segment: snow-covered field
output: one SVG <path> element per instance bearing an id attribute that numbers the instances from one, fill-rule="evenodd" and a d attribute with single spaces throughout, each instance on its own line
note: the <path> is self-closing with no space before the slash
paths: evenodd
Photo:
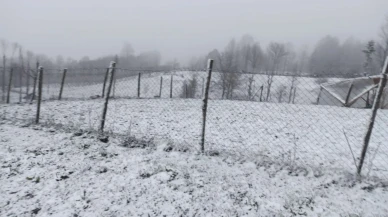
<path id="1" fill-rule="evenodd" d="M 171 75 L 173 75 L 173 88 L 172 92 L 173 98 L 178 98 L 184 95 L 184 82 L 188 83 L 195 76 L 197 80 L 196 98 L 201 98 L 203 91 L 204 83 L 206 76 L 206 72 L 202 71 L 179 71 L 175 72 L 167 72 L 143 73 L 141 79 L 140 98 L 153 98 L 159 96 L 160 90 L 160 77 L 163 81 L 161 98 L 170 98 L 170 93 Z M 86 82 L 70 83 L 65 82 L 62 99 L 85 99 L 102 94 L 103 82 L 103 75 L 97 74 L 101 81 L 96 83 L 95 77 L 88 82 L 88 77 L 84 77 L 78 78 Z M 320 88 L 316 78 L 300 77 L 295 80 L 294 86 L 296 87 L 295 97 L 292 101 L 296 104 L 315 104 Z M 117 98 L 137 98 L 138 79 L 138 75 L 125 75 L 129 72 L 117 70 L 116 75 L 120 78 L 116 80 L 112 90 L 112 95 Z M 288 76 L 274 76 L 269 101 L 278 103 L 279 99 L 283 102 L 288 102 L 291 95 L 295 92 L 290 90 L 293 77 Z M 252 85 L 252 94 L 255 95 L 254 100 L 259 102 L 260 94 L 260 87 L 264 86 L 262 97 L 264 99 L 266 95 L 267 88 L 267 76 L 258 74 L 254 76 L 254 81 Z M 43 86 L 43 99 L 57 99 L 59 94 L 61 80 L 57 79 L 56 83 L 45 83 Z M 240 82 L 234 93 L 234 97 L 238 99 L 247 99 L 248 95 L 248 79 L 251 75 L 245 74 L 240 75 Z M 210 98 L 215 99 L 221 99 L 222 93 L 220 83 L 220 74 L 214 71 L 210 91 Z M 338 102 L 326 92 L 322 92 L 320 104 L 341 106 Z M 11 102 L 19 102 L 19 88 L 13 88 L 11 95 Z M 332 82 L 341 80 L 337 78 L 331 78 L 326 80 Z M 360 101 L 359 107 L 365 104 Z M 25 93 L 25 86 L 23 90 Z"/>
<path id="2" fill-rule="evenodd" d="M 388 213 L 387 204 L 388 197 L 387 184 L 377 180 L 369 179 L 360 183 L 350 174 L 322 167 L 318 168 L 302 167 L 296 168 L 277 161 L 260 158 L 244 160 L 228 156 L 206 156 L 173 151 L 167 152 L 169 146 L 168 141 L 160 141 L 150 145 L 144 149 L 123 147 L 120 138 L 111 138 L 108 143 L 99 142 L 92 134 L 75 134 L 38 126 L 25 127 L 12 125 L 4 119 L 0 124 L 0 195 L 0 216 L 72 216 L 238 216 L 384 216 Z"/>
<path id="3" fill-rule="evenodd" d="M 274 159 L 294 165 L 305 165 L 343 170 L 354 172 L 355 168 L 352 151 L 357 159 L 361 151 L 363 139 L 371 110 L 346 108 L 330 106 L 302 105 L 251 102 L 245 101 L 211 100 L 208 109 L 206 136 L 206 149 L 219 152 L 223 154 L 230 154 L 244 158 L 265 158 Z M 141 138 L 167 139 L 180 147 L 198 151 L 199 145 L 202 119 L 201 100 L 191 99 L 110 99 L 105 130 L 114 134 L 131 135 Z M 54 125 L 65 128 L 97 130 L 99 123 L 103 102 L 99 99 L 84 101 L 52 101 L 43 103 L 41 109 L 41 122 L 50 125 Z M 388 148 L 386 144 L 387 138 L 388 111 L 381 110 L 378 114 L 370 145 L 364 170 L 364 175 L 388 178 L 387 164 Z M 33 121 L 35 115 L 36 105 L 25 104 L 21 105 L 0 105 L 2 117 L 9 120 Z M 345 137 L 348 137 L 350 148 Z"/>

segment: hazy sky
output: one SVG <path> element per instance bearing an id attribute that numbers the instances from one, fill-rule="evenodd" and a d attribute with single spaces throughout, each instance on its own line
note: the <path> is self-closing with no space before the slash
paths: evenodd
<path id="1" fill-rule="evenodd" d="M 388 12 L 388 0 L 135 0 L 0 0 L 0 37 L 12 42 L 17 42 L 21 44 L 27 49 L 52 56 L 61 54 L 65 57 L 79 58 L 86 55 L 93 58 L 108 54 L 118 54 L 125 41 L 131 43 L 137 53 L 149 50 L 158 50 L 162 53 L 164 61 L 175 58 L 185 63 L 191 57 L 205 54 L 212 49 L 217 48 L 222 49 L 230 39 L 234 37 L 238 38 L 247 33 L 255 37 L 262 45 L 266 45 L 269 41 L 292 42 L 297 47 L 306 44 L 313 47 L 317 40 L 328 34 L 334 35 L 342 39 L 352 36 L 361 40 L 367 40 L 376 37 L 379 28 Z"/>

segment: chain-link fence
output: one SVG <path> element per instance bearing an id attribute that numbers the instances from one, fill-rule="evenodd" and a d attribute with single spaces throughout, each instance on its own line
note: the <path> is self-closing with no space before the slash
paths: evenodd
<path id="1" fill-rule="evenodd" d="M 371 108 L 375 100 L 381 76 L 361 78 L 310 77 L 297 74 L 289 75 L 277 72 L 247 73 L 223 73 L 215 71 L 212 76 L 210 86 L 205 139 L 205 151 L 215 154 L 230 154 L 244 158 L 253 158 L 263 161 L 277 161 L 295 168 L 313 167 L 355 171 L 360 159 L 360 155 L 372 112 Z M 202 122 L 202 99 L 205 95 L 206 71 L 189 71 L 179 70 L 154 72 L 116 68 L 109 100 L 105 128 L 106 132 L 123 135 L 130 139 L 155 140 L 171 145 L 178 150 L 200 150 Z M 41 123 L 62 127 L 69 127 L 73 129 L 98 130 L 109 80 L 108 68 L 98 69 L 67 69 L 65 77 L 64 70 L 44 69 L 42 92 L 43 102 L 41 106 Z M 370 176 L 388 177 L 388 126 L 387 93 L 386 88 L 383 93 L 367 151 L 363 174 Z M 33 84 L 36 77 L 36 69 L 27 74 L 32 77 L 28 87 L 26 83 L 11 83 L 10 104 L 1 104 L 3 119 L 14 120 L 34 120 L 36 105 L 30 103 L 34 97 Z M 60 97 L 62 80 L 64 84 Z"/>

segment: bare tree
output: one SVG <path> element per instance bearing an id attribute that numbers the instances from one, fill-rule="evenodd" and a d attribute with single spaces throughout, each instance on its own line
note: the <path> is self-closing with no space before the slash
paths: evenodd
<path id="1" fill-rule="evenodd" d="M 261 67 L 262 62 L 263 64 L 263 53 L 259 44 L 257 43 L 256 43 L 252 45 L 250 51 L 249 62 L 251 66 L 252 70 L 252 74 L 248 75 L 248 85 L 247 83 L 248 89 L 247 87 L 248 100 L 253 100 L 257 94 L 260 89 L 255 88 L 254 82 L 255 82 L 255 74 Z"/>
<path id="2" fill-rule="evenodd" d="M 134 50 L 130 43 L 125 43 L 122 48 L 121 50 L 121 54 L 120 55 L 124 61 L 122 61 L 122 65 L 125 65 L 126 67 L 130 67 L 132 61 L 131 61 L 134 57 Z"/>
<path id="3" fill-rule="evenodd" d="M 30 81 L 31 77 L 34 77 L 34 73 L 32 73 L 30 66 L 31 68 L 31 62 L 34 55 L 33 52 L 29 51 L 26 52 L 27 64 L 27 73 L 26 88 L 26 92 L 27 96 L 29 95 L 30 85 Z"/>
<path id="4" fill-rule="evenodd" d="M 277 74 L 279 66 L 281 62 L 281 60 L 289 53 L 287 53 L 285 45 L 281 43 L 271 42 L 268 47 L 267 50 L 267 54 L 269 61 L 269 71 L 266 71 L 267 77 L 267 90 L 266 101 L 270 101 L 270 96 L 271 88 L 273 81 L 273 77 Z"/>
<path id="5" fill-rule="evenodd" d="M 300 76 L 301 70 L 300 70 L 298 62 L 294 62 L 292 65 L 291 72 L 292 73 L 291 80 L 291 84 L 290 88 L 289 95 L 288 103 L 291 103 L 292 99 L 296 97 L 292 95 L 296 94 L 294 90 L 296 87 L 298 76 Z"/>
<path id="6" fill-rule="evenodd" d="M 13 61 L 14 55 L 16 51 L 19 46 L 19 44 L 17 43 L 12 43 L 12 52 L 11 59 L 11 63 L 13 63 Z"/>
<path id="7" fill-rule="evenodd" d="M 239 84 L 239 81 L 240 75 L 237 71 L 236 45 L 236 43 L 234 39 L 232 39 L 227 46 L 223 52 L 219 55 L 218 56 L 218 64 L 220 68 L 220 72 L 222 92 L 222 99 L 227 98 L 225 99 L 229 99 L 233 98 L 233 93 L 235 89 Z"/>

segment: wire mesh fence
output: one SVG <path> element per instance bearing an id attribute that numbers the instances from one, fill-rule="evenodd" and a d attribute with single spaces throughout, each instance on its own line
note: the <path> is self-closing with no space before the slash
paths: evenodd
<path id="1" fill-rule="evenodd" d="M 210 85 L 205 140 L 205 148 L 207 152 L 254 158 L 261 161 L 269 160 L 281 162 L 295 168 L 312 167 L 355 171 L 358 164 L 378 85 L 381 76 L 360 79 L 328 77 L 322 78 L 266 72 L 258 73 L 223 73 L 214 71 Z M 176 149 L 199 151 L 202 125 L 202 99 L 204 95 L 207 72 L 178 70 L 168 71 L 151 71 L 131 70 L 116 68 L 111 90 L 104 131 L 143 140 L 162 140 L 172 144 Z M 44 69 L 42 94 L 43 100 L 41 107 L 41 123 L 75 129 L 98 130 L 107 87 L 109 69 L 68 69 L 64 77 L 64 70 Z M 363 173 L 369 176 L 388 178 L 388 127 L 387 92 L 385 88 L 377 115 L 366 157 Z M 31 104 L 35 74 L 33 70 L 26 74 L 31 77 L 30 83 L 14 81 L 11 85 L 11 104 L 1 104 L 3 119 L 29 121 L 35 118 L 35 103 Z M 63 80 L 62 98 L 58 100 Z M 13 103 L 28 102 L 17 105 Z M 20 101 L 20 92 L 23 96 Z"/>

